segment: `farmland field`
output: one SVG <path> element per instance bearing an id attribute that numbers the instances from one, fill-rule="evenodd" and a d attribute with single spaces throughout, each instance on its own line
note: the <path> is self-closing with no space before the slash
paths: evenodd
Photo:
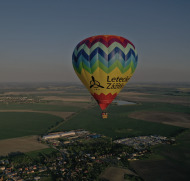
<path id="1" fill-rule="evenodd" d="M 26 155 L 27 155 L 31 158 L 35 160 L 35 159 L 39 158 L 39 154 L 49 154 L 53 152 L 57 152 L 58 151 L 52 148 L 45 148 L 43 149 L 39 149 L 35 151 L 31 151 L 26 153 Z"/>
<path id="2" fill-rule="evenodd" d="M 123 90 L 118 96 L 120 99 L 125 100 L 139 102 L 155 102 L 177 104 L 188 106 L 190 106 L 190 85 L 188 84 L 131 84 L 127 86 L 123 88 Z"/>
<path id="3" fill-rule="evenodd" d="M 111 105 L 108 110 L 109 116 L 107 120 L 101 120 L 101 111 L 97 106 L 93 107 L 93 105 L 98 105 L 91 100 L 90 95 L 83 86 L 72 84 L 52 84 L 30 85 L 26 85 L 15 86 L 11 85 L 2 86 L 2 90 L 0 96 L 0 98 L 8 96 L 13 98 L 23 96 L 40 100 L 39 103 L 27 103 L 22 104 L 16 103 L 0 103 L 0 115 L 7 115 L 15 114 L 15 120 L 22 119 L 23 115 L 26 115 L 44 113 L 47 117 L 52 115 L 60 117 L 65 120 L 70 115 L 74 113 L 75 114 L 57 126 L 51 129 L 51 131 L 66 130 L 76 129 L 80 128 L 107 135 L 116 138 L 122 137 L 155 134 L 170 136 L 176 135 L 184 129 L 177 126 L 184 126 L 183 124 L 176 124 L 176 119 L 168 117 L 168 114 L 172 115 L 174 112 L 182 121 L 186 116 L 186 121 L 188 121 L 190 110 L 188 104 L 189 98 L 189 85 L 181 85 L 181 87 L 174 85 L 148 85 L 144 84 L 130 85 L 119 94 L 118 99 L 125 100 L 130 100 L 138 103 L 134 105 L 121 106 Z M 55 124 L 48 125 L 48 120 L 47 118 L 46 126 L 41 129 L 38 122 L 33 122 L 32 127 L 38 127 L 41 131 L 37 130 L 32 133 L 40 134 Z M 29 131 L 23 130 L 16 133 L 17 136 L 29 135 Z M 5 134 L 10 136 L 14 136 L 15 131 L 10 134 L 1 132 L 0 139 L 6 138 Z M 146 119 L 139 115 L 143 112 L 153 115 Z M 156 121 L 157 115 L 154 115 L 156 113 L 163 114 L 160 120 Z M 8 130 L 12 130 L 12 126 L 9 126 Z M 172 125 L 164 125 L 163 123 L 168 123 Z M 9 125 L 14 125 L 14 128 L 19 126 L 12 124 Z M 7 113 L 11 111 L 15 113 Z M 3 123 L 1 129 L 3 129 Z"/>
<path id="4" fill-rule="evenodd" d="M 32 151 L 46 149 L 48 148 L 48 146 L 37 141 L 38 136 L 27 136 L 23 137 L 15 138 L 0 140 L 0 156 L 5 156 L 9 154 L 9 153 L 20 152 L 30 152 Z M 31 152 L 33 153 L 35 152 Z"/>
<path id="5" fill-rule="evenodd" d="M 85 129 L 112 137 L 112 138 L 129 137 L 143 135 L 149 135 L 153 134 L 154 135 L 173 136 L 179 133 L 185 129 L 175 126 L 167 125 L 156 122 L 149 122 L 141 120 L 128 117 L 129 113 L 139 110 L 147 110 L 151 111 L 160 110 L 169 110 L 175 112 L 176 110 L 179 111 L 184 112 L 188 111 L 185 106 L 168 104 L 162 103 L 143 103 L 139 105 L 131 105 L 121 106 L 111 105 L 108 110 L 109 115 L 108 119 L 101 119 L 101 112 L 99 108 L 95 107 L 88 110 L 84 110 L 75 116 L 74 116 L 69 120 L 63 123 L 57 130 L 62 130 L 62 129 L 66 130 L 77 129 Z"/>
<path id="6" fill-rule="evenodd" d="M 145 120 L 145 121 L 158 122 L 165 124 L 174 125 L 187 128 L 190 128 L 190 116 L 189 114 L 172 112 L 167 112 L 151 111 L 136 111 L 138 112 L 134 112 L 130 114 L 129 113 L 129 117 L 136 119 Z"/>
<path id="7" fill-rule="evenodd" d="M 73 103 L 57 104 L 40 103 L 36 103 L 34 104 L 0 104 L 0 110 L 25 110 L 42 111 L 52 111 L 63 112 L 61 111 L 68 112 L 75 112 L 81 110 L 81 106 L 82 107 L 80 103 L 75 103 L 73 106 Z"/>
<path id="8" fill-rule="evenodd" d="M 40 113 L 24 112 L 0 112 L 0 139 L 4 139 L 11 138 L 26 136 L 31 135 L 39 135 L 44 133 L 51 127 L 55 125 L 59 122 L 62 121 L 62 118 L 55 116 L 47 114 Z"/>
<path id="9" fill-rule="evenodd" d="M 10 140 L 6 138 L 21 139 L 22 141 L 22 136 L 33 135 L 40 135 L 49 131 L 66 131 L 74 129 L 84 129 L 111 137 L 114 139 L 125 137 L 130 137 L 144 135 L 158 135 L 170 137 L 177 137 L 175 145 L 161 145 L 154 147 L 152 155 L 146 160 L 132 161 L 129 165 L 146 181 L 160 180 L 164 181 L 173 180 L 189 180 L 190 177 L 188 168 L 190 168 L 189 155 L 190 151 L 189 138 L 190 133 L 189 129 L 190 121 L 190 84 L 180 84 L 176 85 L 170 84 L 129 84 L 117 97 L 118 100 L 124 100 L 137 103 L 133 105 L 124 105 L 120 106 L 112 104 L 108 109 L 108 119 L 101 119 L 101 111 L 97 104 L 92 98 L 82 85 L 60 84 L 23 85 L 0 85 L 1 89 L 0 94 L 0 142 Z M 49 148 L 35 147 L 40 150 L 31 151 L 34 148 L 27 150 L 30 157 L 37 157 L 38 153 L 48 153 L 54 151 Z M 14 98 L 27 97 L 27 99 L 40 100 L 37 102 L 30 103 L 26 102 L 3 102 L 6 97 Z M 2 142 L 4 146 L 9 142 Z M 27 146 L 21 148 L 26 150 Z M 119 175 L 115 174 L 116 179 Z"/>
<path id="10" fill-rule="evenodd" d="M 25 109 L 27 110 L 0 110 L 0 114 L 2 112 L 6 113 L 4 112 L 8 113 L 9 112 L 29 112 L 27 113 L 31 112 L 36 113 L 41 113 L 53 115 L 57 116 L 64 119 L 64 120 L 68 118 L 69 117 L 75 113 L 73 112 L 63 112 L 57 111 L 59 112 L 53 111 L 37 111 L 29 110 Z"/>

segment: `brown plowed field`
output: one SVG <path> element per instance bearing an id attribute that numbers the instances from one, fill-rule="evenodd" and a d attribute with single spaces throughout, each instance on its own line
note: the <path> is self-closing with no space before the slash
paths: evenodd
<path id="1" fill-rule="evenodd" d="M 188 128 L 190 128 L 190 116 L 189 114 L 179 113 L 164 112 L 148 111 L 137 111 L 139 112 L 134 112 L 130 114 L 129 113 L 129 117 L 136 119 L 138 119 L 153 122 L 157 122 L 161 123 L 166 124 L 177 126 Z"/>
<path id="2" fill-rule="evenodd" d="M 28 152 L 43 149 L 48 148 L 48 146 L 37 141 L 38 136 L 34 135 L 35 136 L 31 136 L 15 138 L 10 139 L 0 140 L 0 156 L 5 156 L 12 152 Z"/>

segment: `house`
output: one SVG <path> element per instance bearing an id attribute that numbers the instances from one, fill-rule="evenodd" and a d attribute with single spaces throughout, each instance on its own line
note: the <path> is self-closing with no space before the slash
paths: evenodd
<path id="1" fill-rule="evenodd" d="M 75 131 L 70 131 L 68 132 L 63 132 L 55 134 L 47 135 L 42 137 L 43 140 L 54 139 L 68 136 L 74 136 L 76 134 Z"/>
<path id="2" fill-rule="evenodd" d="M 5 169 L 5 166 L 1 166 L 0 169 L 2 171 L 6 170 Z"/>
<path id="3" fill-rule="evenodd" d="M 40 177 L 34 177 L 34 180 L 36 181 L 40 180 Z"/>
<path id="4" fill-rule="evenodd" d="M 65 170 L 65 168 L 61 168 L 60 171 L 64 172 Z"/>

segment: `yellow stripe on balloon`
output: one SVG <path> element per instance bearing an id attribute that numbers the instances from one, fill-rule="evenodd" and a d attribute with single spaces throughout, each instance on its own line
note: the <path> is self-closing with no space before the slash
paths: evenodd
<path id="1" fill-rule="evenodd" d="M 121 72 L 117 66 L 113 71 L 109 73 L 105 73 L 99 66 L 93 74 L 90 74 L 89 72 L 84 69 L 83 68 L 80 75 L 77 71 L 76 73 L 80 79 L 92 95 L 93 94 L 95 93 L 99 95 L 102 93 L 106 95 L 110 93 L 113 94 L 117 93 L 117 95 L 128 81 L 132 75 L 132 70 L 133 69 L 129 68 L 128 72 L 122 73 Z M 94 77 L 94 81 L 93 82 L 92 76 Z"/>

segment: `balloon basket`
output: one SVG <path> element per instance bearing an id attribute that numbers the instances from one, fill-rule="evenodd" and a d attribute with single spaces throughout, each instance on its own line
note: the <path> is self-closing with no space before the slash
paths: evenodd
<path id="1" fill-rule="evenodd" d="M 102 119 L 107 119 L 108 117 L 108 113 L 104 112 L 102 114 Z"/>

